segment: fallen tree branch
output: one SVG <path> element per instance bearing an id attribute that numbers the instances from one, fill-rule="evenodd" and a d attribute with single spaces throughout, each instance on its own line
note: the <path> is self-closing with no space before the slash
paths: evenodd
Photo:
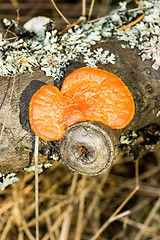
<path id="1" fill-rule="evenodd" d="M 160 102 L 160 94 L 159 96 L 160 88 L 160 71 L 156 71 L 151 67 L 152 63 L 150 60 L 142 62 L 137 49 L 130 50 L 129 48 L 123 49 L 119 46 L 122 42 L 113 37 L 108 40 L 93 47 L 100 47 L 111 50 L 117 57 L 117 64 L 115 65 L 110 64 L 106 65 L 99 64 L 98 67 L 114 73 L 124 81 L 129 88 L 133 95 L 136 107 L 136 112 L 133 120 L 125 129 L 119 130 L 112 130 L 115 137 L 118 141 L 120 135 L 126 134 L 131 130 L 136 130 L 150 124 L 159 124 L 160 122 L 159 110 Z M 23 129 L 20 122 L 19 113 L 20 112 L 19 105 L 20 99 L 25 88 L 34 80 L 39 80 L 48 84 L 54 84 L 54 80 L 50 77 L 46 77 L 42 71 L 36 68 L 33 73 L 29 73 L 19 74 L 16 76 L 13 97 L 9 106 L 9 97 L 12 90 L 10 85 L 8 90 L 8 78 L 2 77 L 0 81 L 0 100 L 2 103 L 0 124 L 1 128 L 7 111 L 8 111 L 7 119 L 2 136 L 0 158 L 0 168 L 2 173 L 17 171 L 33 164 L 33 148 L 34 144 L 33 135 Z M 64 74 L 64 77 L 77 68 L 84 66 L 83 59 L 82 57 L 78 62 L 71 62 Z M 49 158 L 41 156 L 38 162 L 43 162 L 48 161 Z M 26 118 L 22 120 L 28 122 L 27 111 L 26 114 Z M 62 81 L 55 84 L 60 86 L 63 81 L 63 78 Z M 26 98 L 25 101 L 30 102 Z M 14 81 L 12 77 L 11 82 Z M 5 96 L 5 102 L 3 100 Z"/>
<path id="2" fill-rule="evenodd" d="M 155 138 L 154 144 L 160 139 L 157 133 L 160 123 L 160 82 L 159 57 L 158 53 L 159 49 L 156 24 L 147 25 L 151 15 L 156 23 L 157 16 L 154 12 L 154 8 L 159 8 L 158 4 L 148 8 L 144 7 L 145 14 L 139 7 L 135 13 L 130 12 L 126 15 L 122 13 L 113 13 L 108 19 L 93 23 L 82 23 L 71 28 L 59 36 L 57 30 L 55 30 L 53 22 L 43 17 L 31 19 L 29 28 L 25 29 L 25 26 L 18 26 L 11 22 L 9 23 L 15 27 L 15 31 L 18 37 L 16 42 L 10 43 L 6 34 L 2 42 L 2 49 L 1 62 L 2 60 L 1 75 L 4 76 L 8 73 L 9 77 L 0 77 L 0 103 L 1 109 L 0 128 L 1 134 L 0 151 L 0 170 L 2 174 L 23 169 L 33 164 L 34 142 L 34 133 L 30 127 L 29 118 L 29 103 L 34 93 L 45 84 L 51 84 L 56 86 L 60 89 L 64 80 L 67 75 L 76 69 L 85 66 L 97 67 L 100 69 L 104 69 L 115 74 L 125 82 L 133 96 L 136 110 L 133 120 L 124 129 L 114 130 L 105 126 L 101 126 L 105 133 L 106 148 L 109 164 L 107 166 L 111 165 L 117 146 L 120 146 L 119 138 L 127 134 L 131 131 L 136 131 L 152 124 L 155 124 L 149 130 Z M 53 161 L 61 158 L 64 162 L 69 149 L 68 144 L 73 140 L 67 140 L 72 128 L 69 127 L 66 131 L 65 137 L 59 141 L 47 142 L 40 140 L 39 153 L 39 162 Z M 90 151 L 86 150 L 85 146 L 80 146 L 84 157 L 84 168 L 89 160 L 93 161 L 98 157 Z M 96 133 L 99 134 L 95 126 L 100 127 L 98 122 L 86 127 L 93 135 L 93 141 Z M 46 25 L 46 29 L 42 24 L 40 33 L 33 24 L 40 19 Z M 130 22 L 136 24 L 129 29 L 119 31 L 118 29 L 124 25 L 123 22 L 130 24 Z M 136 151 L 138 145 L 144 141 L 142 136 L 131 145 L 136 145 L 135 149 L 131 146 L 132 150 Z M 77 130 L 85 128 L 83 124 L 77 125 Z M 140 24 L 137 20 L 140 14 L 142 15 Z M 93 172 L 89 175 L 97 174 Z M 155 35 L 151 36 L 154 31 Z M 79 172 L 86 174 L 84 171 Z M 28 72 L 24 71 L 28 68 Z"/>

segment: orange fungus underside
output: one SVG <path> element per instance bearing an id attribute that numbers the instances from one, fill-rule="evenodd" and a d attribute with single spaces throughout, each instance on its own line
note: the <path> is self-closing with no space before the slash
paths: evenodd
<path id="1" fill-rule="evenodd" d="M 63 83 L 61 90 L 54 86 L 50 85 L 45 85 L 34 94 L 30 102 L 29 111 L 29 116 L 32 129 L 41 139 L 48 141 L 59 140 L 65 134 L 65 128 L 70 126 L 77 122 L 89 120 L 94 121 L 99 121 L 114 129 L 120 129 L 126 127 L 133 118 L 135 109 L 133 98 L 128 88 L 122 80 L 112 73 L 100 69 L 85 67 L 76 70 L 67 76 Z"/>

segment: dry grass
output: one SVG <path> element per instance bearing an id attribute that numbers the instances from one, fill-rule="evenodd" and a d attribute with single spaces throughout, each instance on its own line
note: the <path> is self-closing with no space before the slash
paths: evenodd
<path id="1" fill-rule="evenodd" d="M 100 228 L 135 187 L 134 164 L 130 157 L 125 157 L 116 162 L 112 168 L 110 173 L 106 172 L 96 177 L 87 177 L 71 172 L 59 162 L 54 162 L 53 166 L 39 175 L 39 213 L 40 239 L 45 240 L 49 239 L 54 240 L 60 239 L 61 240 L 81 240 L 90 239 L 97 233 Z M 158 147 L 155 154 L 151 153 L 144 156 L 140 161 L 140 189 L 132 198 L 122 210 L 120 214 L 116 217 L 104 231 L 98 239 L 123 239 L 130 240 L 134 239 L 138 240 L 143 239 L 156 239 L 160 234 L 160 192 L 159 188 L 160 176 L 160 153 Z M 35 184 L 34 173 L 19 173 L 20 181 L 7 188 L 6 190 L 0 192 L 1 196 L 0 201 L 0 230 L 1 240 L 14 240 L 35 239 L 35 226 L 36 222 L 35 215 Z"/>

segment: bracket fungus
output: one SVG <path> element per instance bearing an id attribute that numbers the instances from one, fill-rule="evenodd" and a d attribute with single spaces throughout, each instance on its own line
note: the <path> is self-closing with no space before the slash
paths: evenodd
<path id="1" fill-rule="evenodd" d="M 60 151 L 63 158 L 68 158 L 68 153 L 64 153 L 64 148 L 67 152 L 67 145 L 73 142 L 77 148 L 78 153 L 74 154 L 73 159 L 77 155 L 78 160 L 84 157 L 84 166 L 92 162 L 95 164 L 95 158 L 99 159 L 97 152 L 102 148 L 99 146 L 104 144 L 101 141 L 100 133 L 105 136 L 101 138 L 105 141 L 106 135 L 108 140 L 108 130 L 106 134 L 104 134 L 104 128 L 102 132 L 97 130 L 91 122 L 91 129 L 88 125 L 87 121 L 92 121 L 99 122 L 113 129 L 121 129 L 127 126 L 134 116 L 135 108 L 133 98 L 128 88 L 122 80 L 112 73 L 99 69 L 87 67 L 83 67 L 76 70 L 71 73 L 66 77 L 60 91 L 57 87 L 50 85 L 45 85 L 38 90 L 33 96 L 30 102 L 29 111 L 29 117 L 31 126 L 34 132 L 42 139 L 48 141 L 60 140 Z M 105 159 L 106 163 L 102 163 L 101 171 L 99 168 L 94 175 L 104 170 L 104 165 L 108 167 L 113 159 L 113 147 L 111 143 L 105 148 L 110 150 L 106 150 Z M 83 136 L 83 129 L 87 127 L 88 131 L 88 141 Z M 77 124 L 78 128 L 70 127 L 79 122 L 84 122 L 84 127 Z M 85 140 L 83 144 L 82 139 L 80 144 L 75 142 L 75 135 L 78 142 L 80 138 Z M 74 136 L 70 133 L 76 129 L 78 131 Z M 97 149 L 94 148 L 94 141 L 97 141 Z M 91 174 L 87 169 L 87 172 L 82 174 Z M 69 138 L 65 139 L 68 133 Z M 74 137 L 74 142 L 73 140 L 70 136 Z M 79 169 L 78 172 L 83 173 Z M 98 129 L 102 128 L 99 125 Z M 90 146 L 88 147 L 89 142 L 90 142 Z M 97 138 L 101 144 L 99 144 Z M 86 156 L 87 152 L 89 155 Z"/>

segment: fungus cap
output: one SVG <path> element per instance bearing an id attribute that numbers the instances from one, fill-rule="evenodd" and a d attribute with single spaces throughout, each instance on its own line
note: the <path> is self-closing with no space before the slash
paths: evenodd
<path id="1" fill-rule="evenodd" d="M 44 86 L 34 94 L 31 100 L 29 108 L 30 122 L 33 130 L 41 139 L 48 141 L 58 140 L 65 134 L 65 128 L 70 126 L 78 122 L 90 120 L 91 121 L 99 121 L 114 129 L 120 129 L 126 127 L 133 118 L 135 110 L 134 102 L 131 94 L 128 88 L 123 81 L 114 74 L 100 69 L 86 67 L 75 70 L 67 76 L 63 83 L 61 90 L 54 86 L 50 85 L 46 85 Z"/>

